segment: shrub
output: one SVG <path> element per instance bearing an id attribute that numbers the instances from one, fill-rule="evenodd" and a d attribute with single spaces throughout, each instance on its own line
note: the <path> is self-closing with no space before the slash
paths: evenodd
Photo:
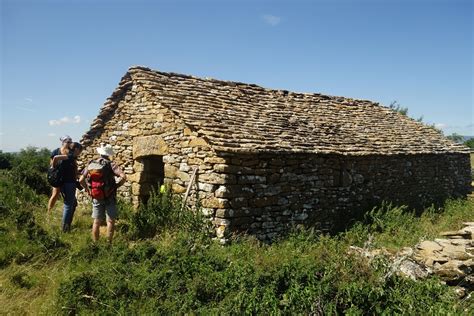
<path id="1" fill-rule="evenodd" d="M 14 154 L 10 153 L 5 153 L 0 150 L 0 169 L 11 169 L 12 167 L 13 162 L 14 158 Z"/>
<path id="2" fill-rule="evenodd" d="M 20 264 L 27 262 L 36 257 L 41 257 L 47 260 L 55 258 L 65 249 L 68 247 L 56 233 L 50 233 L 43 228 L 36 220 L 33 212 L 39 208 L 43 208 L 46 203 L 44 196 L 39 196 L 26 184 L 17 182 L 8 172 L 0 172 L 0 245 L 0 266 L 6 266 L 13 262 Z"/>
<path id="3" fill-rule="evenodd" d="M 34 190 L 36 193 L 40 194 L 49 195 L 51 191 L 51 188 L 46 179 L 46 173 L 49 165 L 50 153 L 46 148 L 40 149 L 33 147 L 28 147 L 15 154 L 2 154 L 0 157 L 3 157 L 4 164 L 6 168 L 0 168 L 1 169 L 9 169 L 9 173 L 15 181 L 24 183 Z"/>
<path id="4" fill-rule="evenodd" d="M 36 171 L 45 173 L 48 169 L 50 157 L 50 151 L 45 148 L 39 149 L 35 147 L 27 147 L 26 149 L 22 149 L 20 152 L 15 154 L 15 158 L 13 161 L 13 166 L 14 168 L 34 170 Z"/>
<path id="5" fill-rule="evenodd" d="M 131 238 L 151 238 L 158 234 L 167 230 L 183 230 L 193 232 L 206 232 L 205 220 L 199 211 L 193 211 L 186 207 L 182 208 L 182 198 L 178 195 L 174 195 L 171 190 L 167 189 L 162 191 L 153 189 L 147 203 L 141 205 L 136 213 L 129 215 L 129 227 L 126 229 L 130 231 Z"/>
<path id="6" fill-rule="evenodd" d="M 41 173 L 33 169 L 23 169 L 20 167 L 14 167 L 11 172 L 16 181 L 24 183 L 34 190 L 37 194 L 49 195 L 51 192 L 51 187 L 47 181 L 45 173 Z"/>

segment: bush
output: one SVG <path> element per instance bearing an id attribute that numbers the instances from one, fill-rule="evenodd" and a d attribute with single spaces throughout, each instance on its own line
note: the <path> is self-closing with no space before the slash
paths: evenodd
<path id="1" fill-rule="evenodd" d="M 167 189 L 162 192 L 157 189 L 153 189 L 147 203 L 141 205 L 136 213 L 129 215 L 129 227 L 125 229 L 130 231 L 130 236 L 135 239 L 138 238 L 150 238 L 167 230 L 183 230 L 193 232 L 206 232 L 205 220 L 200 211 L 195 211 L 191 210 L 187 207 L 182 208 L 182 200 L 180 196 L 174 195 L 171 190 Z"/>
<path id="2" fill-rule="evenodd" d="M 0 162 L 1 166 L 0 169 L 6 169 L 8 171 L 15 181 L 24 183 L 34 190 L 36 193 L 40 194 L 49 195 L 51 191 L 51 188 L 46 179 L 46 173 L 49 165 L 50 153 L 46 148 L 40 149 L 33 147 L 29 147 L 14 154 L 4 154 L 0 152 Z"/>
<path id="3" fill-rule="evenodd" d="M 13 161 L 13 167 L 15 168 L 33 170 L 43 173 L 47 172 L 49 164 L 50 158 L 50 151 L 45 148 L 39 149 L 35 147 L 27 147 L 26 149 L 22 149 L 20 152 L 15 154 L 15 158 Z"/>
<path id="4" fill-rule="evenodd" d="M 0 149 L 0 169 L 11 169 L 12 167 L 13 162 L 14 158 L 14 154 L 10 153 L 3 153 Z"/>
<path id="5" fill-rule="evenodd" d="M 470 138 L 470 139 L 464 142 L 464 146 L 465 145 L 471 149 L 474 149 L 474 138 Z"/>
<path id="6" fill-rule="evenodd" d="M 39 208 L 43 208 L 46 203 L 45 197 L 37 195 L 30 187 L 23 183 L 17 181 L 7 172 L 2 171 L 0 174 L 0 240 L 0 266 L 6 266 L 13 262 L 20 264 L 25 263 L 36 257 L 41 257 L 47 260 L 55 258 L 69 246 L 61 240 L 57 234 L 46 231 L 36 220 L 33 212 Z"/>

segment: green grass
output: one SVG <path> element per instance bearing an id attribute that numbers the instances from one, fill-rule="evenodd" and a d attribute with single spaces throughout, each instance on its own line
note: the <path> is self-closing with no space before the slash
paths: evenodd
<path id="1" fill-rule="evenodd" d="M 351 230 L 335 236 L 320 236 L 309 230 L 296 231 L 271 245 L 263 244 L 250 236 L 234 238 L 229 245 L 223 246 L 209 238 L 202 218 L 178 212 L 180 203 L 170 196 L 156 195 L 148 207 L 134 215 L 127 204 L 119 204 L 123 215 L 113 246 L 109 247 L 104 238 L 97 244 L 91 243 L 90 232 L 91 221 L 89 207 L 77 209 L 71 234 L 60 234 L 61 209 L 62 203 L 58 203 L 50 218 L 46 216 L 47 197 L 37 195 L 25 186 L 14 183 L 0 173 L 0 198 L 1 204 L 0 223 L 0 305 L 4 314 L 132 314 L 298 314 L 408 314 L 457 315 L 472 314 L 474 306 L 473 300 L 459 300 L 452 289 L 431 278 L 422 282 L 416 282 L 389 273 L 390 268 L 386 260 L 381 257 L 371 263 L 347 252 L 350 245 L 362 246 L 370 237 L 373 241 L 372 247 L 386 247 L 394 251 L 404 246 L 412 246 L 421 240 L 437 237 L 441 231 L 459 229 L 464 221 L 473 221 L 474 201 L 448 201 L 443 209 L 428 209 L 419 217 L 404 208 L 385 205 L 368 213 L 364 221 L 353 226 Z"/>

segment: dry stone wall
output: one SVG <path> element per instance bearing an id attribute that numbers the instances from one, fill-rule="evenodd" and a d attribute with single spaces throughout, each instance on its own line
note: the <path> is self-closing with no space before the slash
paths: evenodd
<path id="1" fill-rule="evenodd" d="M 287 230 L 290 226 L 310 223 L 322 230 L 337 230 L 343 228 L 355 218 L 360 217 L 363 212 L 385 201 L 419 207 L 442 201 L 448 197 L 465 196 L 470 190 L 470 176 L 464 172 L 469 165 L 469 156 L 461 154 L 439 155 L 358 156 L 289 154 L 268 155 L 225 155 L 225 163 L 214 165 L 214 177 L 226 177 L 225 183 L 220 183 L 214 194 L 221 207 L 215 211 L 218 236 L 223 237 L 226 232 L 245 231 L 256 235 L 261 239 L 271 239 Z"/>

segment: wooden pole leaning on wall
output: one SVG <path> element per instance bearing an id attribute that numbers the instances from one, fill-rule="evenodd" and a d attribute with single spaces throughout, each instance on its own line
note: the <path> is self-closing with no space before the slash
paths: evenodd
<path id="1" fill-rule="evenodd" d="M 196 176 L 196 175 L 198 168 L 196 165 L 194 168 L 193 166 L 193 172 L 188 185 L 184 198 L 181 208 L 181 210 L 182 212 L 186 204 L 187 199 L 191 190 L 191 188 L 195 180 Z"/>

